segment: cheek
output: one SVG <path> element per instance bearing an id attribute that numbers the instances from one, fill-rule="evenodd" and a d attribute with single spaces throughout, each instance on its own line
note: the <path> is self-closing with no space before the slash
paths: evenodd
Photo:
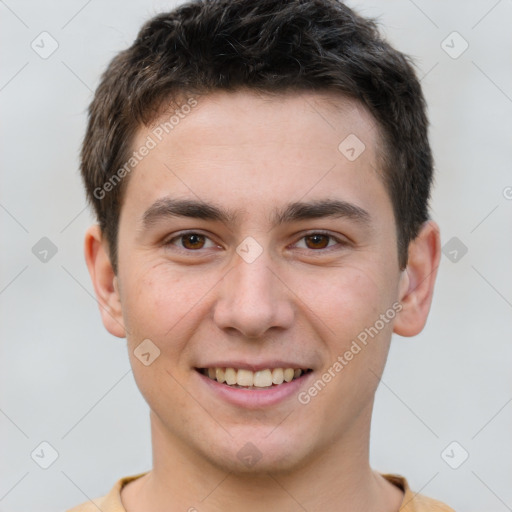
<path id="1" fill-rule="evenodd" d="M 326 329 L 331 329 L 331 335 L 339 336 L 343 339 L 355 335 L 374 321 L 391 306 L 392 296 L 392 284 L 381 269 L 354 265 L 341 267 L 338 272 L 332 272 L 328 279 L 318 281 L 318 287 L 302 288 L 301 298 L 324 321 Z"/>
<path id="2" fill-rule="evenodd" d="M 205 273 L 185 271 L 177 272 L 168 268 L 161 264 L 150 268 L 146 271 L 138 272 L 126 280 L 123 292 L 123 312 L 125 323 L 129 331 L 128 340 L 134 345 L 139 343 L 141 339 L 149 338 L 157 344 L 161 351 L 179 351 L 193 328 L 193 324 L 201 314 L 205 315 L 204 307 L 206 306 L 208 291 L 214 287 L 215 282 Z"/>
<path id="3" fill-rule="evenodd" d="M 187 357 L 187 342 L 192 337 L 197 324 L 198 315 L 206 315 L 205 304 L 202 299 L 211 287 L 206 279 L 198 274 L 171 271 L 163 265 L 158 265 L 143 271 L 138 270 L 130 276 L 125 276 L 123 291 L 123 313 L 128 330 L 127 338 L 131 363 L 137 384 L 143 395 L 154 410 L 158 410 L 158 404 L 166 397 L 178 407 L 186 405 L 187 396 L 182 387 L 188 377 L 182 363 Z M 148 338 L 159 350 L 158 356 L 147 366 L 141 363 L 136 354 L 138 346 Z"/>
<path id="4" fill-rule="evenodd" d="M 356 413 L 364 404 L 368 404 L 372 399 L 387 357 L 393 326 L 393 319 L 397 312 L 392 307 L 395 300 L 393 293 L 392 273 L 390 269 L 387 275 L 379 268 L 350 266 L 335 274 L 323 288 L 323 299 L 319 303 L 312 294 L 304 300 L 316 315 L 309 315 L 310 322 L 314 325 L 319 338 L 323 341 L 326 353 L 325 365 L 319 378 L 327 377 L 333 382 L 327 385 L 328 392 L 322 395 L 327 402 L 343 402 L 347 410 Z M 339 410 L 339 418 L 343 418 L 345 413 Z M 387 311 L 389 316 L 382 320 L 380 315 L 386 315 Z"/>
<path id="5" fill-rule="evenodd" d="M 380 373 L 386 359 L 392 332 L 395 310 L 391 309 L 390 319 L 381 320 L 381 316 L 389 312 L 396 298 L 393 291 L 396 286 L 392 279 L 395 274 L 391 268 L 384 269 L 382 263 L 376 262 L 372 265 L 361 264 L 347 265 L 335 272 L 322 284 L 321 293 L 304 292 L 303 301 L 315 313 L 308 316 L 309 322 L 314 326 L 318 338 L 322 340 L 326 353 L 326 368 L 336 362 L 340 356 L 344 358 L 342 370 L 336 375 L 343 375 L 331 389 L 336 389 L 340 386 L 347 391 L 361 393 L 371 394 L 375 383 L 369 369 L 376 374 Z M 355 385 L 364 381 L 367 386 Z"/>

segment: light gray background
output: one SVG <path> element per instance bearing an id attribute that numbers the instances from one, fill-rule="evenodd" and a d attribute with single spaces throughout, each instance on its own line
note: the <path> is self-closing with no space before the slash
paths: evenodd
<path id="1" fill-rule="evenodd" d="M 174 7 L 174 2 L 107 0 L 38 1 L 0 0 L 2 58 L 0 84 L 1 123 L 0 254 L 0 373 L 1 511 L 58 511 L 107 493 L 118 478 L 151 468 L 149 411 L 134 382 L 124 341 L 110 336 L 102 326 L 83 256 L 83 233 L 91 221 L 78 173 L 78 151 L 85 128 L 85 112 L 102 71 L 115 53 L 131 44 L 142 22 L 155 13 Z M 433 198 L 433 217 L 440 225 L 444 245 L 454 236 L 469 249 L 456 263 L 443 255 L 429 321 L 423 333 L 415 338 L 395 337 L 376 401 L 370 458 L 374 469 L 406 475 L 413 489 L 450 503 L 457 511 L 512 511 L 512 347 L 510 341 L 512 329 L 512 199 L 511 149 L 512 95 L 512 0 L 444 1 L 408 0 L 350 1 L 362 14 L 379 17 L 384 34 L 401 50 L 415 57 L 429 106 L 437 174 Z M 60 454 L 48 470 L 37 466 L 30 454 L 45 440 Z M 44 60 L 30 46 L 42 31 L 48 31 L 60 47 Z M 455 60 L 440 45 L 455 30 L 470 44 L 467 50 Z M 58 253 L 44 264 L 31 251 L 40 238 L 47 237 L 57 246 Z M 450 467 L 440 455 L 453 440 L 459 443 L 450 460 L 457 460 L 464 448 L 470 456 L 457 470 Z M 452 53 L 462 49 L 462 40 L 453 35 L 447 41 Z"/>

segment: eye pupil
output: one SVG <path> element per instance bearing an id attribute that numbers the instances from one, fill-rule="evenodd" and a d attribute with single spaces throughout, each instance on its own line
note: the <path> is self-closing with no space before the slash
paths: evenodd
<path id="1" fill-rule="evenodd" d="M 183 248 L 191 250 L 203 248 L 207 236 L 197 233 L 188 233 L 181 236 L 181 241 Z M 322 249 L 327 247 L 331 238 L 329 234 L 315 233 L 310 235 L 305 235 L 306 244 L 309 249 Z"/>
<path id="2" fill-rule="evenodd" d="M 323 248 L 327 246 L 327 243 L 321 243 L 323 238 L 323 242 L 327 241 L 329 237 L 327 235 L 319 234 L 315 234 L 306 237 L 307 240 L 314 240 L 313 242 L 314 248 Z M 317 246 L 318 242 L 320 242 L 321 247 Z"/>
<path id="3" fill-rule="evenodd" d="M 183 241 L 183 245 L 188 248 L 200 248 L 204 243 L 204 236 L 199 234 L 187 234 L 182 237 Z M 200 247 L 196 246 L 199 242 Z M 191 244 L 192 247 L 187 246 Z M 192 243 L 188 244 L 188 242 Z"/>

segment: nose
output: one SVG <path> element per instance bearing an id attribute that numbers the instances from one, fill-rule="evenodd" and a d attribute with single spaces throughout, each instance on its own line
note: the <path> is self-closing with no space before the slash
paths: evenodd
<path id="1" fill-rule="evenodd" d="M 263 338 L 270 329 L 283 329 L 288 328 L 292 325 L 294 317 L 294 311 L 291 292 L 287 287 L 277 267 L 267 255 L 265 250 L 257 259 L 249 263 L 236 254 L 234 266 L 225 276 L 220 284 L 219 297 L 215 307 L 214 316 L 214 321 L 220 329 L 235 331 L 247 338 Z"/>

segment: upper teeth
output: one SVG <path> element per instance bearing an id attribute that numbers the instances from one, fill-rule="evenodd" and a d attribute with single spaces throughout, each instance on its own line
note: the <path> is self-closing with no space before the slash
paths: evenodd
<path id="1" fill-rule="evenodd" d="M 306 370 L 289 368 L 279 368 L 259 370 L 255 372 L 245 369 L 223 368 L 216 367 L 203 370 L 206 375 L 212 379 L 216 380 L 221 383 L 225 383 L 229 385 L 237 385 L 245 387 L 266 387 L 292 381 L 294 378 L 298 378 Z"/>

